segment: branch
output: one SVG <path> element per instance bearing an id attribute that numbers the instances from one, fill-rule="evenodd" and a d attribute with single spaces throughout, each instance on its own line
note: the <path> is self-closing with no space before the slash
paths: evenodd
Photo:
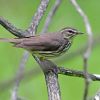
<path id="1" fill-rule="evenodd" d="M 58 74 L 66 75 L 69 76 L 78 77 L 85 78 L 85 73 L 83 71 L 79 71 L 68 69 L 69 68 L 58 67 Z M 89 78 L 93 81 L 100 81 L 100 75 L 96 74 L 90 74 L 88 73 Z"/>
<path id="2" fill-rule="evenodd" d="M 100 90 L 98 90 L 98 91 L 92 99 L 95 100 L 99 100 L 100 98 Z"/>
<path id="3" fill-rule="evenodd" d="M 71 0 L 72 3 L 75 8 L 80 15 L 83 19 L 86 29 L 86 30 L 88 34 L 88 45 L 86 50 L 84 54 L 84 66 L 85 78 L 86 76 L 85 81 L 85 85 L 84 96 L 83 100 L 87 100 L 88 92 L 89 87 L 90 79 L 88 75 L 88 70 L 87 69 L 88 67 L 87 62 L 88 64 L 88 59 L 90 56 L 91 51 L 92 47 L 93 39 L 91 26 L 89 22 L 88 18 L 81 8 L 76 1 L 77 0 Z"/>
<path id="4" fill-rule="evenodd" d="M 31 36 L 36 32 L 37 28 L 38 25 L 46 9 L 49 2 L 49 0 L 41 0 L 41 2 L 38 8 L 36 13 L 35 14 L 31 24 L 29 28 L 25 31 L 22 30 L 17 28 L 6 20 L 4 18 L 0 17 L 0 24 L 11 33 L 16 36 L 19 37 L 24 37 Z"/>
<path id="5" fill-rule="evenodd" d="M 18 72 L 16 73 L 16 77 L 18 77 L 15 81 L 14 83 L 15 83 L 12 92 L 11 100 L 19 100 L 17 99 L 18 98 L 18 93 L 17 92 L 18 92 L 19 85 L 21 80 L 22 80 L 22 74 L 23 74 L 27 60 L 29 58 L 29 55 L 27 51 L 26 50 L 23 56 L 21 62 L 20 62 L 19 68 L 18 68 Z M 19 78 L 19 77 L 21 77 Z"/>
<path id="6" fill-rule="evenodd" d="M 61 100 L 61 96 L 59 84 L 58 80 L 57 67 L 54 63 L 48 60 L 44 60 L 42 61 L 39 59 L 35 57 L 36 60 L 42 69 L 44 73 L 47 87 L 48 91 L 48 99 L 51 100 Z"/>
<path id="7" fill-rule="evenodd" d="M 1 16 L 0 18 L 0 24 L 7 30 L 14 35 L 18 37 L 25 37 L 28 33 L 24 31 L 22 31 L 22 30 L 17 28 L 9 22 L 3 18 Z"/>
<path id="8" fill-rule="evenodd" d="M 48 94 L 49 100 L 61 100 L 61 96 L 59 84 L 58 80 L 58 76 L 53 72 L 52 71 L 46 74 L 45 75 L 46 83 L 48 90 Z"/>
<path id="9" fill-rule="evenodd" d="M 41 0 L 41 2 L 37 10 L 37 11 L 34 16 L 30 26 L 26 31 L 27 31 L 32 35 L 34 35 L 35 34 L 39 23 L 44 13 L 45 12 L 49 2 L 49 0 Z"/>
<path id="10" fill-rule="evenodd" d="M 61 3 L 61 0 L 55 0 L 55 3 L 52 7 L 47 17 L 45 22 L 44 27 L 41 33 L 46 33 L 50 24 L 53 17 Z"/>
<path id="11" fill-rule="evenodd" d="M 41 73 L 40 69 L 36 67 L 36 68 L 28 70 L 30 71 L 24 72 L 22 73 L 20 77 L 20 75 L 7 80 L 2 82 L 1 84 L 0 82 L 0 92 L 4 92 L 6 90 L 14 84 L 15 84 L 15 81 L 20 80 L 24 80 L 24 83 L 29 82 L 32 78 L 33 80 L 33 75 L 35 79 L 38 75 L 42 74 Z M 54 72 L 59 74 L 64 75 L 75 77 L 85 78 L 84 72 L 82 71 L 78 71 L 70 69 L 63 67 L 58 67 L 60 66 L 56 67 L 56 70 L 55 68 Z M 92 81 L 100 81 L 100 75 L 98 74 L 92 74 L 88 73 L 88 74 Z M 52 70 L 50 68 L 49 72 L 50 70 L 52 71 L 54 70 Z"/>
<path id="12" fill-rule="evenodd" d="M 24 80 L 24 83 L 28 82 L 33 79 L 33 75 L 35 79 L 38 75 L 42 74 L 41 73 L 40 69 L 36 67 L 36 68 L 30 70 L 26 72 L 21 73 L 23 74 L 17 75 L 14 77 L 10 79 L 6 80 L 2 82 L 0 82 L 0 92 L 2 92 L 8 89 L 8 88 L 13 86 L 17 80 Z"/>
<path id="13" fill-rule="evenodd" d="M 25 31 L 20 30 L 22 29 L 18 29 L 6 20 L 4 18 L 0 17 L 0 24 L 11 33 L 16 36 L 19 37 L 24 37 L 28 36 L 28 33 Z M 24 52 L 26 53 L 24 54 L 21 62 L 19 67 L 18 72 L 16 75 L 17 76 L 21 75 L 24 70 L 25 65 L 29 55 L 28 56 L 28 52 Z M 12 100 L 17 100 L 18 96 L 17 93 L 20 81 L 21 81 L 21 79 L 19 80 L 20 79 L 16 80 L 14 86 L 11 97 Z"/>

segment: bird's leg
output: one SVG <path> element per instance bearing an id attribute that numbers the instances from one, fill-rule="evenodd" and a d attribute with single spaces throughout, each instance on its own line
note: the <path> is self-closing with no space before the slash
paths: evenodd
<path id="1" fill-rule="evenodd" d="M 40 58 L 39 56 L 40 61 L 48 60 L 46 58 L 46 57 L 41 56 Z"/>

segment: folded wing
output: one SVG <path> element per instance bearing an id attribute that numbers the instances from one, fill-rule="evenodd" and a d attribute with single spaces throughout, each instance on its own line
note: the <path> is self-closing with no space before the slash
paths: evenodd
<path id="1" fill-rule="evenodd" d="M 14 42 L 16 43 L 13 42 L 15 47 L 23 48 L 28 50 L 31 51 L 56 51 L 60 46 L 61 45 L 58 39 L 54 39 L 53 37 L 47 36 L 37 36 L 33 37 L 20 39 L 20 42 Z M 19 40 L 17 39 L 16 39 L 17 41 Z"/>

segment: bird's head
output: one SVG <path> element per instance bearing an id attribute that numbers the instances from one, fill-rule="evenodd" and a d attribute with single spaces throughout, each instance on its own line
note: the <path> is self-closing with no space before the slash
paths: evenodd
<path id="1" fill-rule="evenodd" d="M 63 28 L 63 29 L 59 31 L 64 35 L 64 38 L 72 38 L 77 35 L 82 34 L 83 34 L 83 33 L 75 29 L 70 27 L 65 27 L 67 28 Z"/>

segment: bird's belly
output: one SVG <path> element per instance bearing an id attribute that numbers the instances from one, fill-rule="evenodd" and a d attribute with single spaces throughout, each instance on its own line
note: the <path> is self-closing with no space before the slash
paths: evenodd
<path id="1" fill-rule="evenodd" d="M 62 52 L 66 52 L 70 47 L 71 46 L 71 42 L 68 42 L 67 46 L 66 44 L 63 50 L 62 51 Z"/>
<path id="2" fill-rule="evenodd" d="M 34 52 L 36 51 L 32 52 L 37 55 L 39 57 L 43 57 L 48 59 L 49 58 L 57 57 L 61 55 L 67 51 L 70 47 L 71 46 L 71 42 L 67 42 L 69 43 L 65 45 L 61 50 L 55 51 L 38 51 Z"/>

